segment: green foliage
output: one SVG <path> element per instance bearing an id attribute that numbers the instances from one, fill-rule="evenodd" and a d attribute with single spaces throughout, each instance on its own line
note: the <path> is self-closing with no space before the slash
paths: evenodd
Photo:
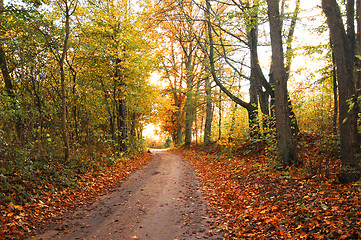
<path id="1" fill-rule="evenodd" d="M 172 140 L 169 138 L 168 137 L 164 143 L 164 148 L 168 148 L 171 147 Z"/>
<path id="2" fill-rule="evenodd" d="M 142 126 L 151 120 L 153 111 L 152 100 L 157 93 L 148 81 L 150 73 L 156 68 L 157 56 L 154 52 L 156 41 L 151 37 L 153 30 L 145 27 L 140 16 L 128 10 L 127 2 L 121 0 L 117 6 L 107 1 L 100 1 L 92 3 L 81 2 L 70 19 L 70 36 L 65 64 L 65 82 L 67 113 L 67 125 L 70 144 L 70 158 L 64 162 L 61 122 L 61 114 L 60 79 L 58 62 L 65 30 L 59 19 L 63 19 L 63 10 L 57 1 L 47 2 L 46 7 L 40 7 L 43 1 L 6 2 L 6 11 L 0 14 L 1 35 L 0 44 L 4 47 L 6 60 L 11 73 L 11 78 L 14 89 L 14 98 L 9 97 L 4 87 L 0 87 L 0 204 L 10 202 L 19 203 L 28 201 L 32 196 L 42 194 L 43 189 L 58 191 L 64 188 L 76 187 L 75 180 L 83 175 L 98 174 L 106 167 L 112 167 L 126 162 L 129 156 L 138 154 L 146 148 L 141 136 Z M 118 110 L 122 99 L 125 104 L 125 119 L 126 137 L 120 141 L 121 129 L 118 129 L 120 118 Z M 127 149 L 121 149 L 120 144 L 125 144 Z"/>
<path id="3" fill-rule="evenodd" d="M 63 161 L 61 151 L 56 152 L 56 149 L 46 145 L 38 146 L 36 150 L 28 146 L 21 150 L 14 152 L 10 155 L 8 150 L 0 160 L 0 204 L 12 202 L 18 204 L 28 202 L 34 195 L 41 195 L 45 192 L 55 192 L 60 191 L 65 188 L 76 188 L 78 179 L 90 174 L 96 176 L 102 172 L 105 168 L 114 167 L 123 164 L 127 161 L 128 157 L 121 154 L 118 156 L 108 151 L 111 146 L 107 147 L 104 143 L 103 147 L 91 153 L 84 149 L 73 152 L 70 159 L 66 162 Z M 13 161 L 9 161 L 10 157 Z M 43 147 L 45 149 L 38 149 Z"/>
<path id="4" fill-rule="evenodd" d="M 145 140 L 142 139 L 140 140 L 134 137 L 131 137 L 126 140 L 126 143 L 129 154 L 130 153 L 135 155 L 140 153 L 144 151 L 146 148 Z"/>
<path id="5" fill-rule="evenodd" d="M 223 135 L 227 136 L 227 140 L 229 136 L 230 137 L 234 139 L 238 139 L 246 141 L 249 138 L 250 134 L 248 127 L 248 120 L 247 111 L 241 108 L 232 108 L 230 114 L 226 115 L 225 119 L 223 121 L 223 125 L 221 126 Z M 213 128 L 214 133 L 212 134 L 216 135 L 217 128 Z"/>
<path id="6" fill-rule="evenodd" d="M 262 133 L 260 137 L 260 140 L 266 144 L 266 148 L 265 155 L 272 164 L 276 161 L 277 153 L 277 145 L 276 128 L 275 117 L 263 115 L 262 118 Z"/>
<path id="7" fill-rule="evenodd" d="M 330 89 L 332 85 L 331 79 L 327 79 L 327 81 L 324 81 L 319 84 L 303 84 L 296 91 L 291 94 L 292 102 L 295 103 L 294 107 L 294 111 L 297 117 L 298 122 L 300 130 L 301 131 L 317 133 L 331 132 L 333 125 L 332 120 L 334 112 L 333 111 L 334 104 L 333 103 L 333 95 Z"/>

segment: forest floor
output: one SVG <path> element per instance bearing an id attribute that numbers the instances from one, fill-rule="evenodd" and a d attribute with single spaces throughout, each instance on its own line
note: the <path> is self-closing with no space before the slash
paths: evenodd
<path id="1" fill-rule="evenodd" d="M 205 148 L 197 146 L 170 151 L 154 151 L 115 169 L 110 169 L 98 176 L 90 176 L 79 183 L 80 188 L 65 190 L 56 194 L 50 193 L 29 203 L 16 205 L 11 202 L 0 209 L 0 239 L 21 239 L 32 234 L 29 239 L 361 239 L 361 182 L 350 184 L 339 184 L 337 178 L 337 173 L 340 167 L 340 160 L 336 149 L 324 142 L 330 139 L 304 134 L 298 141 L 298 157 L 302 163 L 300 167 L 281 168 L 273 158 L 272 148 L 261 142 L 257 144 L 241 144 L 215 145 Z"/>
<path id="2" fill-rule="evenodd" d="M 361 239 L 361 181 L 351 184 L 340 184 L 336 176 L 340 166 L 338 154 L 325 144 L 320 136 L 306 135 L 298 139 L 298 158 L 301 162 L 301 166 L 295 166 L 287 168 L 278 165 L 276 161 L 270 157 L 270 148 L 262 142 L 258 144 L 234 144 L 230 147 L 217 145 L 206 147 L 196 147 L 178 150 L 179 155 L 189 160 L 193 165 L 203 185 L 205 196 L 209 203 L 210 208 L 219 219 L 220 225 L 224 232 L 224 239 Z"/>
<path id="3" fill-rule="evenodd" d="M 91 204 L 85 205 L 63 216 L 38 230 L 38 234 L 28 239 L 148 239 L 152 240 L 169 239 L 198 239 L 202 238 L 223 239 L 216 227 L 209 227 L 212 221 L 207 211 L 207 205 L 202 196 L 200 185 L 190 164 L 179 156 L 166 151 L 160 151 L 154 150 L 152 160 L 149 164 L 133 173 L 118 187 L 113 189 L 109 193 L 102 196 Z"/>

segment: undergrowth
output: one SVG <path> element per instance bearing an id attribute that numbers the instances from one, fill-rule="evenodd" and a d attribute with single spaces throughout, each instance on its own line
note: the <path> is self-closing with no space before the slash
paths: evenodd
<path id="1" fill-rule="evenodd" d="M 127 153 L 114 151 L 114 146 L 107 144 L 100 144 L 87 148 L 86 147 L 74 149 L 69 159 L 65 162 L 59 149 L 46 144 L 39 146 L 25 146 L 16 150 L 2 151 L 0 155 L 0 239 L 18 239 L 33 231 L 41 223 L 63 212 L 68 207 L 83 203 L 112 186 L 118 183 L 134 169 L 149 161 L 150 156 L 139 150 Z"/>

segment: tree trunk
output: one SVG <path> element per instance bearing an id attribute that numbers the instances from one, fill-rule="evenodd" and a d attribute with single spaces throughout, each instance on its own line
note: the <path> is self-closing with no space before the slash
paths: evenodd
<path id="1" fill-rule="evenodd" d="M 120 151 L 124 151 L 125 149 L 123 145 L 123 135 L 122 133 L 125 126 L 123 119 L 124 115 L 124 110 L 122 110 L 121 101 L 116 101 L 116 142 L 119 147 L 119 148 Z"/>
<path id="2" fill-rule="evenodd" d="M 258 136 L 258 134 L 259 133 L 255 134 L 254 129 L 259 129 L 259 127 L 255 128 L 254 126 L 258 126 L 257 108 L 254 104 L 248 103 L 240 99 L 234 95 L 225 87 L 217 76 L 215 67 L 214 52 L 214 46 L 212 28 L 212 24 L 210 18 L 211 7 L 210 0 L 206 0 L 206 12 L 207 30 L 209 42 L 209 55 L 210 71 L 213 78 L 213 79 L 222 92 L 223 92 L 233 101 L 239 105 L 247 109 L 249 120 L 249 125 L 251 132 L 251 137 L 254 136 Z"/>
<path id="3" fill-rule="evenodd" d="M 175 145 L 179 145 L 182 144 L 183 140 L 183 128 L 181 120 L 181 114 L 180 110 L 177 110 L 176 119 L 176 131 L 175 136 L 176 138 L 174 142 L 175 142 Z"/>
<path id="4" fill-rule="evenodd" d="M 219 114 L 218 129 L 218 141 L 220 141 L 222 136 L 222 110 L 223 112 L 222 105 L 222 92 L 220 88 L 219 93 Z"/>
<path id="5" fill-rule="evenodd" d="M 77 95 L 76 88 L 76 82 L 77 72 L 72 68 L 74 67 L 70 67 L 70 68 L 72 72 L 73 83 L 72 92 L 74 102 L 73 103 L 73 113 L 74 125 L 75 137 L 75 141 L 78 142 L 79 140 L 79 128 L 78 115 L 78 111 L 76 99 L 76 93 Z"/>
<path id="6" fill-rule="evenodd" d="M 36 80 L 32 69 L 31 77 L 30 77 L 32 89 L 35 96 L 35 103 L 34 103 L 36 106 L 38 111 L 39 117 L 37 121 L 39 127 L 39 131 L 37 131 L 37 139 L 43 140 L 42 134 L 43 130 L 43 105 L 39 90 L 37 87 L 37 83 L 38 84 Z"/>
<path id="7" fill-rule="evenodd" d="M 332 72 L 333 88 L 334 106 L 333 116 L 332 120 L 333 126 L 333 134 L 336 135 L 338 134 L 337 128 L 338 110 L 338 89 L 337 84 L 336 67 L 335 58 L 332 48 L 333 50 L 332 42 L 330 41 L 331 48 L 332 54 Z"/>
<path id="8" fill-rule="evenodd" d="M 117 129 L 118 135 L 117 142 L 119 146 L 119 150 L 122 151 L 126 151 L 127 149 L 126 143 L 125 141 L 128 136 L 127 122 L 128 118 L 127 111 L 126 102 L 124 94 L 123 89 L 125 86 L 123 80 L 125 77 L 120 66 L 122 61 L 120 58 L 116 58 L 115 62 L 114 85 L 114 99 L 116 107 L 117 115 Z"/>
<path id="9" fill-rule="evenodd" d="M 135 138 L 134 139 L 136 138 L 136 115 L 135 111 L 132 115 L 131 127 L 130 131 L 130 135 Z"/>
<path id="10" fill-rule="evenodd" d="M 67 106 L 66 100 L 66 96 L 65 77 L 64 67 L 61 63 L 60 67 L 61 77 L 61 98 L 62 104 L 61 119 L 62 135 L 63 139 L 64 157 L 67 161 L 70 155 L 70 150 L 68 134 L 67 125 L 67 119 L 66 104 Z"/>
<path id="11" fill-rule="evenodd" d="M 357 25 L 356 44 L 356 54 L 357 56 L 355 60 L 355 75 L 356 87 L 357 95 L 358 99 L 361 99 L 361 0 L 357 0 L 356 3 L 356 21 Z M 359 125 L 361 121 L 361 116 L 360 111 L 361 113 L 361 108 L 359 108 L 359 113 L 358 121 Z"/>
<path id="12" fill-rule="evenodd" d="M 12 100 L 15 96 L 14 95 L 12 81 L 9 72 L 7 64 L 5 52 L 3 48 L 3 44 L 4 43 L 0 42 L 0 66 L 5 84 L 5 89 L 7 93 L 7 94 Z M 3 15 L 4 11 L 4 5 L 3 0 L 0 0 L 0 15 Z"/>
<path id="13" fill-rule="evenodd" d="M 5 53 L 1 42 L 0 47 L 0 66 L 2 73 L 5 85 L 5 89 L 8 96 L 12 99 L 14 99 L 15 95 L 14 97 L 13 87 L 10 75 L 8 70 Z"/>
<path id="14" fill-rule="evenodd" d="M 181 123 L 179 122 L 178 121 L 176 135 L 176 139 L 175 144 L 177 145 L 182 144 L 183 140 L 183 128 Z"/>
<path id="15" fill-rule="evenodd" d="M 127 138 L 127 123 L 126 125 L 127 117 L 127 112 L 126 108 L 125 99 L 121 99 L 118 103 L 118 120 L 117 118 L 118 126 L 118 134 L 119 134 L 118 138 L 118 142 L 121 151 L 126 151 L 127 149 L 126 143 L 125 141 Z"/>
<path id="16" fill-rule="evenodd" d="M 191 44 L 190 44 L 188 53 L 186 53 L 186 80 L 187 88 L 186 93 L 185 114 L 186 112 L 185 133 L 185 143 L 184 141 L 185 146 L 189 146 L 191 144 L 192 140 L 192 129 L 194 118 L 194 102 L 193 89 L 193 85 L 192 87 L 194 76 L 193 78 L 192 48 Z"/>
<path id="17" fill-rule="evenodd" d="M 251 64 L 250 89 L 249 90 L 250 98 L 250 102 L 251 108 L 247 109 L 249 118 L 250 134 L 252 139 L 256 139 L 259 138 L 260 132 L 258 117 L 258 91 L 260 86 L 258 80 L 257 73 L 258 57 L 257 49 L 258 41 L 258 29 L 257 25 L 254 20 L 251 20 L 251 24 L 256 25 L 251 27 L 251 29 L 248 34 L 248 40 L 250 47 L 251 52 L 250 56 Z"/>
<path id="18" fill-rule="evenodd" d="M 172 121 L 175 127 L 176 127 L 174 131 L 173 132 L 173 141 L 176 146 L 181 144 L 182 142 L 182 130 L 183 132 L 182 122 L 181 115 L 182 117 L 181 106 L 181 101 L 177 93 L 177 91 L 174 91 L 173 94 L 174 100 L 174 104 L 176 108 L 176 109 L 173 115 L 172 116 Z"/>
<path id="19" fill-rule="evenodd" d="M 292 102 L 288 93 L 287 92 L 288 105 L 289 111 L 289 115 L 291 122 L 291 126 L 292 134 L 297 136 L 300 131 L 298 125 L 297 119 L 295 114 L 293 110 L 293 107 Z"/>
<path id="20" fill-rule="evenodd" d="M 356 86 L 354 68 L 354 49 L 349 49 L 352 45 L 352 35 L 349 28 L 346 34 L 342 20 L 342 16 L 336 0 L 322 0 L 322 8 L 326 15 L 328 24 L 330 31 L 331 39 L 333 46 L 333 52 L 335 57 L 337 78 L 339 93 L 339 120 L 342 166 L 340 174 L 340 182 L 350 182 L 357 181 L 361 176 L 361 168 L 359 159 L 360 149 L 360 135 L 357 128 L 357 117 L 359 111 L 356 96 Z M 353 8 L 348 5 L 348 10 Z"/>
<path id="21" fill-rule="evenodd" d="M 11 105 L 14 111 L 17 111 L 18 109 L 16 102 L 16 97 L 15 95 L 11 77 L 8 68 L 7 64 L 5 51 L 3 47 L 3 44 L 0 40 L 0 67 L 4 81 L 5 85 L 5 89 L 7 94 L 10 99 L 11 103 Z M 24 138 L 23 129 L 23 125 L 21 117 L 17 115 L 15 115 L 15 127 L 17 135 L 18 140 L 20 144 L 23 144 Z M 0 0 L 0 14 L 2 15 L 4 11 L 3 0 Z"/>
<path id="22" fill-rule="evenodd" d="M 277 137 L 278 157 L 280 162 L 284 165 L 298 164 L 295 152 L 295 148 L 293 140 L 291 128 L 290 111 L 288 105 L 287 83 L 284 63 L 283 48 L 281 30 L 279 10 L 279 2 L 274 0 L 267 0 L 268 6 L 268 13 L 270 24 L 272 54 L 272 56 L 275 84 L 275 102 L 276 124 Z"/>
<path id="23" fill-rule="evenodd" d="M 60 74 L 60 92 L 62 105 L 61 106 L 61 123 L 63 143 L 64 155 L 65 160 L 69 160 L 68 159 L 70 155 L 70 150 L 68 134 L 67 123 L 67 110 L 66 112 L 67 106 L 66 94 L 65 71 L 64 67 L 65 63 L 65 59 L 67 54 L 69 37 L 70 35 L 70 10 L 69 6 L 68 1 L 64 1 L 65 7 L 64 11 L 65 19 L 65 35 L 64 39 L 62 52 L 59 60 Z"/>
<path id="24" fill-rule="evenodd" d="M 213 115 L 212 103 L 211 84 L 209 76 L 207 76 L 205 80 L 205 84 L 206 102 L 206 118 L 204 132 L 204 145 L 206 146 L 210 144 L 211 142 L 211 131 Z"/>
<path id="25" fill-rule="evenodd" d="M 234 139 L 234 134 L 236 122 L 236 117 L 237 105 L 236 103 L 232 109 L 231 123 L 229 133 L 228 142 L 232 142 Z"/>
<path id="26" fill-rule="evenodd" d="M 289 30 L 287 38 L 287 43 L 286 41 L 287 46 L 286 53 L 286 70 L 285 68 L 286 76 L 286 80 L 288 81 L 290 73 L 291 66 L 292 64 L 293 54 L 293 50 L 292 45 L 294 37 L 294 32 L 296 25 L 297 20 L 300 9 L 300 0 L 296 0 L 296 4 L 294 12 L 291 20 L 291 24 Z"/>

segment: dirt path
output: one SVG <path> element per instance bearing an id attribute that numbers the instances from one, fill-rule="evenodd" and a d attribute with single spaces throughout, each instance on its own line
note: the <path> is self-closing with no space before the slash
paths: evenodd
<path id="1" fill-rule="evenodd" d="M 209 230 L 209 222 L 213 221 L 208 216 L 205 203 L 202 197 L 200 187 L 192 167 L 183 159 L 166 151 L 153 151 L 153 159 L 148 165 L 132 174 L 119 188 L 108 194 L 102 196 L 99 200 L 88 206 L 84 206 L 62 220 L 47 226 L 45 232 L 29 239 L 147 239 L 151 240 L 186 239 L 221 239 L 220 234 L 216 235 L 216 229 Z"/>

